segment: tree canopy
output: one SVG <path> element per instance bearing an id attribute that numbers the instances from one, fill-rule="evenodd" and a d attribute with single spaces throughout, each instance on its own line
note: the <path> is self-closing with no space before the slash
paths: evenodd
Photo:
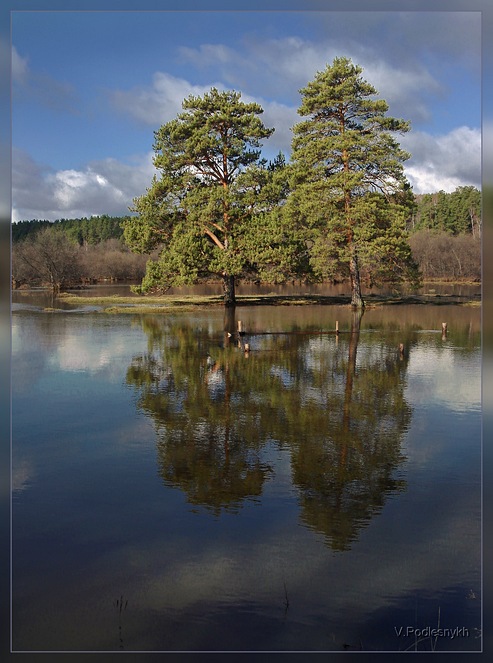
<path id="1" fill-rule="evenodd" d="M 410 231 L 426 230 L 444 231 L 453 235 L 469 234 L 479 239 L 481 235 L 481 192 L 473 186 L 460 186 L 450 193 L 443 191 L 417 195 L 415 199 L 415 207 L 410 222 Z"/>
<path id="2" fill-rule="evenodd" d="M 45 228 L 50 228 L 64 233 L 70 239 L 76 242 L 81 246 L 89 244 L 94 245 L 112 239 L 120 239 L 123 234 L 123 221 L 129 217 L 112 217 L 106 214 L 98 216 L 75 218 L 63 218 L 53 221 L 32 219 L 20 221 L 12 224 L 12 242 L 16 243 L 34 235 Z"/>
<path id="3" fill-rule="evenodd" d="M 33 280 L 38 278 L 49 284 L 53 293 L 59 293 L 63 287 L 80 277 L 81 269 L 78 248 L 64 233 L 54 231 L 46 226 L 34 235 L 17 244 L 13 260 L 13 277 L 19 280 Z"/>

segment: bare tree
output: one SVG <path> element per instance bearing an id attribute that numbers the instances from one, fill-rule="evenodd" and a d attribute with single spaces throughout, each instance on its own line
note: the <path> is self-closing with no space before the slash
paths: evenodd
<path id="1" fill-rule="evenodd" d="M 65 234 L 52 228 L 45 228 L 33 237 L 17 244 L 13 257 L 13 278 L 21 281 L 36 281 L 50 286 L 54 294 L 58 293 L 63 287 L 80 279 L 81 272 L 79 258 L 79 247 L 67 238 Z"/>
<path id="2" fill-rule="evenodd" d="M 459 279 L 466 279 L 481 280 L 481 243 L 478 236 L 474 237 L 470 234 L 461 234 L 454 236 L 443 231 L 420 230 L 410 236 L 410 243 L 414 258 L 419 266 L 424 279 L 433 279 L 440 278 L 448 280 Z"/>
<path id="3" fill-rule="evenodd" d="M 81 256 L 83 274 L 87 279 L 95 281 L 104 280 L 140 280 L 144 277 L 146 270 L 146 264 L 149 259 L 149 255 L 134 254 L 125 246 L 121 240 L 112 238 L 93 245 L 85 246 Z"/>

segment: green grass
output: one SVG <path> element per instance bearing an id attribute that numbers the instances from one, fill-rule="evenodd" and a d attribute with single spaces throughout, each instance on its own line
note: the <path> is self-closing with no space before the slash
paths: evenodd
<path id="1" fill-rule="evenodd" d="M 176 296 L 169 295 L 157 296 L 124 296 L 90 297 L 76 294 L 62 293 L 61 297 L 64 301 L 73 305 L 101 307 L 105 313 L 150 313 L 169 312 L 173 310 L 193 310 L 199 307 L 223 307 L 223 299 L 221 295 L 204 296 L 200 295 Z M 350 305 L 350 296 L 296 295 L 290 296 L 270 294 L 266 295 L 237 295 L 237 307 L 265 305 L 276 306 L 319 304 L 324 305 Z M 415 304 L 451 304 L 481 306 L 479 298 L 474 297 L 466 299 L 462 297 L 431 295 L 404 295 L 388 296 L 372 295 L 365 300 L 367 308 L 384 305 Z"/>

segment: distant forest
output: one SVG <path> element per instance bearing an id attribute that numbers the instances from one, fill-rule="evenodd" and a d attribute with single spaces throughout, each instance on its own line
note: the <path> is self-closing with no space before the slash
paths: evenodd
<path id="1" fill-rule="evenodd" d="M 36 220 L 22 221 L 12 224 L 12 242 L 13 244 L 37 233 L 42 229 L 47 227 L 59 230 L 63 232 L 73 241 L 81 246 L 85 244 L 95 245 L 110 239 L 114 239 L 121 240 L 123 233 L 123 223 L 131 218 L 130 216 L 116 217 L 111 217 L 106 215 L 69 219 L 62 218 L 53 222 L 46 220 Z"/>
<path id="2" fill-rule="evenodd" d="M 143 278 L 149 256 L 132 253 L 123 240 L 124 225 L 131 222 L 132 216 L 113 217 L 105 214 L 88 218 L 60 219 L 53 222 L 35 219 L 12 223 L 12 272 L 14 288 L 24 285 L 58 283 L 59 288 L 69 283 L 129 280 L 138 281 Z M 466 280 L 480 281 L 481 275 L 481 192 L 473 186 L 466 186 L 449 193 L 442 191 L 431 194 L 415 195 L 407 226 L 413 256 L 419 264 L 423 279 Z M 57 268 L 48 265 L 47 255 L 57 253 L 58 262 L 68 262 L 68 266 Z"/>
<path id="3" fill-rule="evenodd" d="M 473 186 L 458 187 L 452 194 L 441 191 L 436 193 L 415 195 L 415 208 L 408 222 L 408 230 L 410 234 L 423 229 L 428 230 L 443 231 L 453 235 L 470 234 L 474 237 L 481 237 L 481 192 Z"/>

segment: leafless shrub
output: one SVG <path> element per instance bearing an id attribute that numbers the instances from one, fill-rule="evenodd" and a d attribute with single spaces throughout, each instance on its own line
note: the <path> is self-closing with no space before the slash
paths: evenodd
<path id="1" fill-rule="evenodd" d="M 120 240 L 114 239 L 110 239 L 95 245 L 85 245 L 81 250 L 84 275 L 86 279 L 95 281 L 104 280 L 141 280 L 145 274 L 145 268 L 148 257 L 131 253 Z"/>
<path id="2" fill-rule="evenodd" d="M 12 257 L 12 274 L 14 282 L 23 283 L 37 283 L 50 286 L 53 292 L 57 292 L 69 284 L 79 281 L 81 276 L 81 266 L 79 258 L 79 247 L 69 240 L 66 235 L 51 228 L 45 228 L 32 237 L 16 244 Z"/>
<path id="3" fill-rule="evenodd" d="M 463 234 L 454 236 L 442 231 L 422 230 L 410 235 L 410 244 L 414 258 L 419 266 L 424 279 L 445 279 L 449 280 L 464 279 L 479 280 L 481 276 L 481 244 L 479 238 L 468 234 Z"/>

